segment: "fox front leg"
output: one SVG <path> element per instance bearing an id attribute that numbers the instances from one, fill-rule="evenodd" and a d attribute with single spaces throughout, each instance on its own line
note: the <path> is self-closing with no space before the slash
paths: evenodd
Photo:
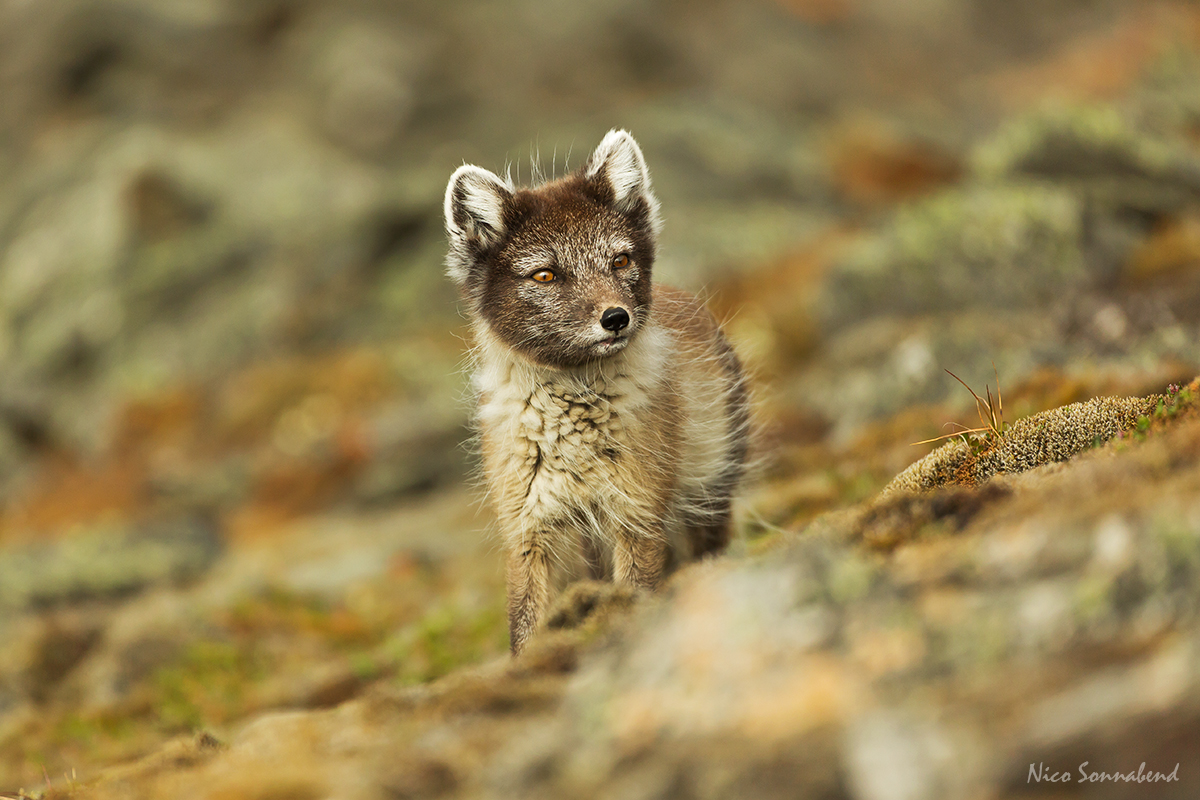
<path id="1" fill-rule="evenodd" d="M 634 586 L 652 591 L 656 589 L 663 579 L 667 564 L 668 544 L 665 535 L 660 532 L 640 535 L 629 534 L 622 535 L 615 544 L 613 552 L 613 572 L 614 582 Z"/>
<path id="2" fill-rule="evenodd" d="M 542 618 L 549 600 L 550 586 L 550 558 L 545 537 L 536 536 L 525 540 L 510 551 L 507 566 L 507 595 L 511 653 L 515 656 L 521 653 Z"/>

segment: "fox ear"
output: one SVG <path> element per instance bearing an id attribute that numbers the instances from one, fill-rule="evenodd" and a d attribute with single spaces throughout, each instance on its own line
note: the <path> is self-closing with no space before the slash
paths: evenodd
<path id="1" fill-rule="evenodd" d="M 451 177 L 447 187 L 444 204 L 445 223 L 448 236 L 454 249 L 474 244 L 484 250 L 499 243 L 505 234 L 504 211 L 513 194 L 512 185 L 490 171 L 471 165 L 464 165 L 456 170 Z M 452 269 L 451 277 L 458 278 Z"/>
<path id="2" fill-rule="evenodd" d="M 659 204 L 651 189 L 650 177 L 642 152 L 634 139 L 626 130 L 610 130 L 590 157 L 584 167 L 584 174 L 586 178 L 600 181 L 602 186 L 610 196 L 613 207 L 623 213 L 635 213 L 643 206 L 651 227 L 656 234 L 661 224 L 659 216 Z"/>

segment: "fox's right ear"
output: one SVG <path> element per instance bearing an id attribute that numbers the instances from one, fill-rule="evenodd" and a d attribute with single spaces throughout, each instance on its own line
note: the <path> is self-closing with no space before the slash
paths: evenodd
<path id="1" fill-rule="evenodd" d="M 453 173 L 447 187 L 444 204 L 445 225 L 453 250 L 473 245 L 485 250 L 498 244 L 505 234 L 504 209 L 514 194 L 511 184 L 488 170 L 472 165 L 464 165 Z M 466 279 L 465 266 L 458 268 L 452 263 L 449 268 L 450 276 L 461 284 Z"/>

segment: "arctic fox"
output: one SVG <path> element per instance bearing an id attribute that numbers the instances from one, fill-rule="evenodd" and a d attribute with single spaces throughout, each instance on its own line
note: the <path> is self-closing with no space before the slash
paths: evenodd
<path id="1" fill-rule="evenodd" d="M 741 363 L 710 314 L 692 295 L 651 282 L 661 216 L 640 148 L 628 132 L 611 130 L 579 171 L 528 190 L 477 166 L 464 165 L 451 176 L 445 198 L 449 277 L 457 284 L 474 330 L 477 360 L 474 378 L 486 482 L 507 550 L 508 619 L 512 654 L 520 654 L 540 621 L 553 593 L 572 578 L 588 575 L 653 590 L 676 564 L 724 549 L 730 537 L 731 497 L 742 475 L 749 436 L 748 393 Z"/>

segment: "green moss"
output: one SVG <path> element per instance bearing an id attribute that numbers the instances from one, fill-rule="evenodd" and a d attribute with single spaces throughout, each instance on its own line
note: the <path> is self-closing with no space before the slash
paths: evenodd
<path id="1" fill-rule="evenodd" d="M 136 722 L 128 717 L 109 714 L 85 714 L 70 712 L 54 720 L 46 741 L 57 750 L 70 750 L 88 753 L 94 752 L 99 746 L 131 739 L 136 733 Z"/>
<path id="2" fill-rule="evenodd" d="M 1109 575 L 1089 575 L 1080 579 L 1075 586 L 1073 598 L 1074 617 L 1081 623 L 1086 624 L 1105 619 L 1109 616 L 1111 608 L 1111 599 L 1112 581 Z"/>
<path id="3" fill-rule="evenodd" d="M 192 730 L 204 724 L 219 723 L 236 717 L 244 712 L 248 690 L 268 674 L 270 665 L 254 645 L 240 646 L 232 642 L 217 640 L 201 640 L 191 644 L 177 663 L 160 669 L 154 674 L 153 683 L 156 700 L 155 705 L 161 725 L 168 730 Z"/>
<path id="4" fill-rule="evenodd" d="M 225 620 L 230 628 L 240 636 L 251 637 L 269 633 L 276 633 L 291 636 L 314 636 L 345 652 L 355 652 L 361 648 L 376 645 L 383 640 L 386 631 L 381 628 L 388 620 L 380 620 L 374 627 L 345 607 L 321 597 L 295 592 L 278 587 L 271 587 L 263 591 L 239 599 L 233 606 Z"/>
<path id="5" fill-rule="evenodd" d="M 396 665 L 395 678 L 403 685 L 419 684 L 438 678 L 463 665 L 477 663 L 487 657 L 505 652 L 509 643 L 502 597 L 498 597 L 480 606 L 468 609 L 464 604 L 444 603 L 431 609 L 419 620 L 403 629 L 386 648 Z"/>
<path id="6" fill-rule="evenodd" d="M 833 563 L 828 576 L 828 589 L 831 599 L 840 604 L 848 604 L 866 596 L 869 592 L 875 580 L 876 569 L 870 562 L 852 553 L 846 553 Z"/>
<path id="7" fill-rule="evenodd" d="M 894 479 L 882 492 L 884 496 L 901 491 L 924 491 L 946 485 L 977 485 L 998 474 L 1017 474 L 1046 464 L 1064 461 L 1096 445 L 1097 440 L 1107 442 L 1124 431 L 1134 430 L 1141 437 L 1151 424 L 1147 415 L 1162 399 L 1157 395 L 1146 398 L 1102 397 L 1049 410 L 1017 421 L 998 435 L 987 440 L 982 450 L 973 451 L 971 447 L 955 440 L 913 464 Z"/>
<path id="8" fill-rule="evenodd" d="M 350 656 L 350 666 L 352 671 L 356 677 L 363 681 L 369 681 L 379 676 L 380 672 L 380 665 L 378 660 L 365 653 L 357 653 Z"/>
<path id="9" fill-rule="evenodd" d="M 939 631 L 932 639 L 934 647 L 953 669 L 986 670 L 1003 660 L 1011 650 L 1013 638 L 1013 624 L 1006 610 L 1000 607 L 991 607 L 974 612 L 962 623 Z"/>
<path id="10" fill-rule="evenodd" d="M 1166 397 L 1161 401 L 1156 411 L 1156 417 L 1168 419 L 1173 419 L 1193 407 L 1193 395 L 1189 387 L 1175 389 L 1171 387 Z"/>
<path id="11" fill-rule="evenodd" d="M 128 717 L 106 714 L 85 714 L 71 712 L 56 720 L 48 738 L 49 743 L 61 748 L 80 748 L 86 753 L 102 743 L 130 740 L 135 734 L 136 722 Z"/>
<path id="12" fill-rule="evenodd" d="M 1192 587 L 1200 570 L 1200 535 L 1183 520 L 1176 517 L 1165 517 L 1156 520 L 1150 530 L 1162 545 L 1166 563 L 1166 579 L 1172 589 Z"/>

